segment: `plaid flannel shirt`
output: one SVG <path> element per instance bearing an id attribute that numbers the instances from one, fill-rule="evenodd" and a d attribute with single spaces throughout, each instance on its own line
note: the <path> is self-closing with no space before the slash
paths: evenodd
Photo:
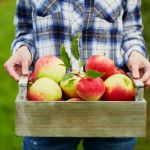
<path id="1" fill-rule="evenodd" d="M 20 46 L 27 45 L 32 55 L 33 63 L 40 57 L 47 55 L 54 55 L 59 57 L 60 53 L 59 51 L 61 44 L 64 44 L 66 48 L 69 55 L 71 56 L 72 60 L 74 59 L 71 51 L 71 47 L 70 43 L 73 36 L 77 33 L 81 33 L 81 38 L 79 42 L 81 53 L 81 59 L 86 60 L 90 55 L 99 54 L 104 55 L 109 58 L 113 59 L 116 65 L 121 68 L 125 68 L 128 62 L 128 58 L 130 54 L 133 50 L 136 50 L 143 54 L 146 58 L 147 55 L 142 33 L 143 26 L 140 12 L 141 0 L 17 0 L 16 14 L 15 19 L 16 31 L 16 35 L 14 40 L 12 44 L 12 53 L 16 51 Z"/>

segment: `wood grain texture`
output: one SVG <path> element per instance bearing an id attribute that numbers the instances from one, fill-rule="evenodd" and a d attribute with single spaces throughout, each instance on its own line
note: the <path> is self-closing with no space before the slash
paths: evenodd
<path id="1" fill-rule="evenodd" d="M 16 135 L 21 136 L 31 136 L 54 137 L 144 137 L 146 132 L 146 100 L 139 101 L 127 102 L 111 102 L 107 101 L 85 102 L 38 102 L 24 101 L 17 99 L 16 104 Z"/>

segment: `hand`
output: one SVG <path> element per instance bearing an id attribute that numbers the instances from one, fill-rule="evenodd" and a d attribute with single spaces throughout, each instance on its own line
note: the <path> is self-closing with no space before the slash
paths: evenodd
<path id="1" fill-rule="evenodd" d="M 149 87 L 150 85 L 150 62 L 145 58 L 144 57 L 142 54 L 136 51 L 133 51 L 130 56 L 129 59 L 128 63 L 128 67 L 132 74 L 132 77 L 135 79 L 139 79 L 143 82 L 145 87 Z"/>
<path id="2" fill-rule="evenodd" d="M 15 55 L 13 55 L 8 59 L 4 65 L 5 68 L 10 76 L 14 79 L 18 81 L 19 80 L 21 75 L 28 75 L 29 73 L 29 67 L 31 64 L 31 55 L 27 47 L 26 46 L 22 46 L 13 54 Z"/>

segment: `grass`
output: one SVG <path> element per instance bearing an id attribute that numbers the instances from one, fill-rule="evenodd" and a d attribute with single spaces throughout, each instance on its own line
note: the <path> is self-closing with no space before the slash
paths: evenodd
<path id="1" fill-rule="evenodd" d="M 20 148 L 21 138 L 17 138 L 14 134 L 15 130 L 14 131 L 15 121 L 14 123 L 15 117 L 15 99 L 17 91 L 17 83 L 10 78 L 5 71 L 3 67 L 3 65 L 6 60 L 10 55 L 10 46 L 14 36 L 13 16 L 13 15 L 15 11 L 15 1 L 13 0 L 6 0 L 1 2 L 0 3 L 0 47 L 1 51 L 0 58 L 0 128 L 1 126 L 0 135 L 0 149 L 7 150 L 18 150 L 22 148 Z"/>
<path id="2" fill-rule="evenodd" d="M 14 31 L 15 29 L 13 25 L 13 18 L 15 11 L 15 0 L 4 0 L 0 2 L 0 51 L 1 49 L 0 57 L 0 128 L 1 126 L 0 135 L 0 149 L 5 150 L 20 150 L 21 148 L 21 144 L 22 138 L 20 137 L 16 137 L 14 133 L 15 133 L 15 99 L 17 92 L 17 83 L 10 78 L 5 71 L 3 67 L 4 62 L 9 58 L 10 54 L 10 46 L 12 41 L 14 37 Z M 148 103 L 147 120 L 147 137 L 145 138 L 139 138 L 136 146 L 136 150 L 146 150 L 150 149 L 150 99 L 149 101 L 150 94 L 148 89 L 145 93 L 145 99 L 146 99 Z M 145 28 L 144 29 L 144 35 L 148 49 L 150 44 L 149 42 L 150 32 L 149 28 L 150 18 L 150 1 L 146 0 L 143 0 L 142 12 L 143 16 L 143 20 Z M 79 149 L 81 150 L 82 149 L 81 145 L 79 145 Z"/>

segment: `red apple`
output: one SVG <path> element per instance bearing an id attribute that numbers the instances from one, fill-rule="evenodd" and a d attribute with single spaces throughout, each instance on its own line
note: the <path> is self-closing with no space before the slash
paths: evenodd
<path id="1" fill-rule="evenodd" d="M 95 78 L 84 77 L 86 78 L 82 78 L 77 84 L 76 89 L 77 93 L 83 100 L 92 101 L 96 101 L 100 99 L 103 94 L 105 90 L 105 88 L 103 80 L 100 78 L 93 79 Z"/>
<path id="2" fill-rule="evenodd" d="M 44 77 L 42 78 L 41 78 L 37 80 L 29 87 L 27 96 L 28 98 L 28 100 L 35 101 L 56 101 L 61 100 L 62 96 L 62 92 L 59 86 L 56 82 L 51 79 Z"/>
<path id="3" fill-rule="evenodd" d="M 113 75 L 114 74 L 123 74 L 127 76 L 127 74 L 121 69 L 116 66 L 115 66 Z"/>
<path id="4" fill-rule="evenodd" d="M 113 61 L 110 59 L 104 56 L 100 55 L 93 55 L 92 57 L 91 55 L 88 59 L 85 67 L 86 71 L 91 70 L 95 70 L 102 73 L 106 73 L 105 74 L 102 78 L 103 79 L 105 79 L 112 75 L 114 71 L 115 66 Z"/>
<path id="5" fill-rule="evenodd" d="M 135 89 L 133 84 L 130 78 L 123 74 L 117 74 L 113 75 L 108 78 L 104 81 L 105 87 L 105 91 L 103 95 L 103 99 L 105 100 L 112 101 L 133 101 L 135 97 Z"/>
<path id="6" fill-rule="evenodd" d="M 33 81 L 34 83 L 36 79 L 35 78 L 35 73 L 33 71 L 29 76 L 28 81 L 33 83 Z"/>
<path id="7" fill-rule="evenodd" d="M 57 82 L 58 84 L 66 72 L 66 67 L 62 65 L 64 64 L 62 60 L 54 56 L 45 56 L 40 58 L 39 58 L 36 63 L 35 65 L 35 69 L 34 70 L 36 79 L 43 77 L 47 77 Z"/>

